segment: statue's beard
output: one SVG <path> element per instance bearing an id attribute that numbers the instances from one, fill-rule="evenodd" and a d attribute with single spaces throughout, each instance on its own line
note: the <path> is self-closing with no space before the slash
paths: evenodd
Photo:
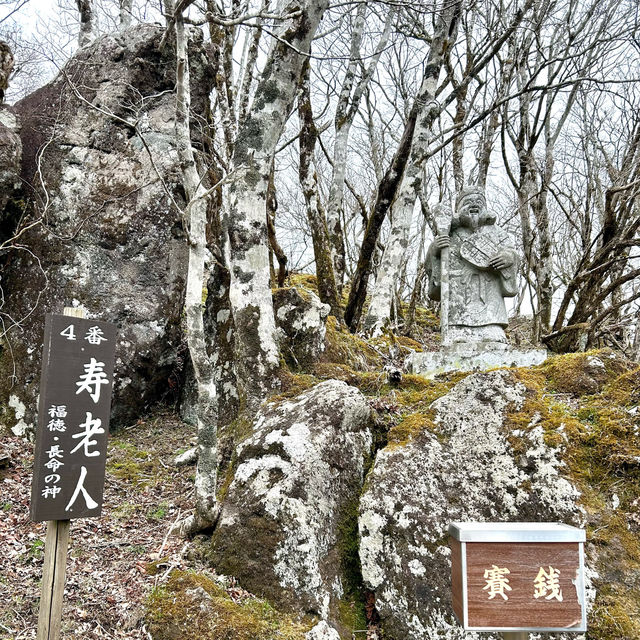
<path id="1" fill-rule="evenodd" d="M 479 226 L 478 216 L 471 216 L 467 214 L 461 214 L 459 221 L 460 221 L 459 226 L 462 227 L 467 228 L 473 231 L 477 230 Z"/>

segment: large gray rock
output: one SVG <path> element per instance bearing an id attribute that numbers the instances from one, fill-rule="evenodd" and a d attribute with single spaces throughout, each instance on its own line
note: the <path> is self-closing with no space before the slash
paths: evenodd
<path id="1" fill-rule="evenodd" d="M 340 381 L 330 380 L 319 384 L 292 400 L 268 405 L 258 414 L 252 435 L 239 446 L 236 470 L 223 505 L 220 520 L 212 540 L 212 558 L 218 572 L 235 576 L 243 587 L 283 607 L 331 619 L 344 590 L 341 562 L 341 537 L 347 521 L 355 522 L 357 498 L 360 494 L 366 462 L 371 453 L 372 439 L 370 428 L 371 410 L 368 403 L 358 390 Z"/>
<path id="2" fill-rule="evenodd" d="M 176 366 L 187 252 L 180 213 L 172 201 L 184 205 L 174 131 L 175 95 L 175 59 L 170 42 L 162 51 L 159 46 L 165 28 L 149 24 L 101 37 L 77 53 L 54 81 L 19 102 L 15 108 L 22 121 L 23 179 L 33 186 L 26 209 L 28 222 L 44 215 L 43 221 L 20 238 L 26 249 L 9 253 L 3 276 L 4 306 L 2 310 L 7 336 L 0 358 L 0 400 L 16 409 L 7 409 L 1 421 L 17 433 L 31 430 L 38 384 L 44 313 L 61 312 L 65 305 L 83 305 L 90 316 L 113 322 L 119 326 L 112 424 L 130 421 L 170 390 L 170 375 Z M 199 31 L 194 31 L 190 53 L 193 112 L 203 114 L 213 78 Z"/>
<path id="3" fill-rule="evenodd" d="M 289 367 L 293 369 L 307 369 L 318 359 L 325 349 L 326 320 L 330 311 L 330 306 L 322 303 L 316 294 L 309 290 L 290 287 L 274 290 L 273 297 L 275 319 L 280 335 L 280 349 Z"/>
<path id="4" fill-rule="evenodd" d="M 13 110 L 5 106 L 0 106 L 0 244 L 12 236 L 22 211 L 16 202 L 10 207 L 6 207 L 12 197 L 21 189 L 21 174 L 22 144 L 20 138 L 20 120 Z"/>
<path id="5" fill-rule="evenodd" d="M 340 640 L 340 637 L 337 631 L 330 626 L 326 621 L 321 621 L 305 634 L 305 640 Z"/>
<path id="6" fill-rule="evenodd" d="M 393 640 L 448 640 L 477 637 L 472 634 L 465 635 L 455 621 L 450 603 L 450 553 L 446 529 L 451 521 L 558 521 L 579 526 L 584 523 L 584 513 L 577 505 L 578 491 L 563 476 L 563 463 L 556 458 L 556 452 L 545 445 L 541 427 L 509 434 L 503 423 L 507 409 L 517 410 L 525 401 L 525 388 L 506 371 L 472 374 L 433 404 L 436 414 L 433 430 L 425 429 L 405 446 L 391 445 L 380 451 L 369 475 L 360 505 L 360 555 L 365 585 L 375 592 L 376 604 L 387 639 Z M 514 450 L 508 435 L 518 441 L 518 451 Z"/>

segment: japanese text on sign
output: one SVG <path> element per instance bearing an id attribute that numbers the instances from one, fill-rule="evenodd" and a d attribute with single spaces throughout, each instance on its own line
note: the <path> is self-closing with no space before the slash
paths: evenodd
<path id="1" fill-rule="evenodd" d="M 535 578 L 532 582 L 534 589 L 533 597 L 537 599 L 543 597 L 547 600 L 555 599 L 562 602 L 563 598 L 559 582 L 560 571 L 549 566 L 547 571 L 541 566 Z M 484 575 L 486 585 L 482 590 L 488 590 L 488 599 L 493 599 L 497 595 L 501 596 L 504 600 L 508 600 L 508 596 L 505 591 L 512 591 L 512 587 L 509 584 L 509 580 L 506 576 L 511 573 L 508 568 L 500 568 L 492 564 L 492 568 L 485 570 Z"/>
<path id="2" fill-rule="evenodd" d="M 113 384 L 113 367 L 115 344 L 115 326 L 109 323 L 49 314 L 46 321 L 36 454 L 32 492 L 31 516 L 33 520 L 52 520 L 99 516 L 101 511 L 110 403 Z"/>

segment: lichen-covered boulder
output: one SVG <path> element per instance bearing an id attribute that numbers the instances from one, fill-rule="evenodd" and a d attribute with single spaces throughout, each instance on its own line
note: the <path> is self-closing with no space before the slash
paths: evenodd
<path id="1" fill-rule="evenodd" d="M 238 447 L 234 476 L 223 504 L 219 523 L 213 536 L 211 557 L 218 572 L 236 577 L 244 588 L 284 608 L 332 620 L 345 590 L 342 567 L 343 552 L 351 541 L 345 540 L 346 531 L 353 530 L 357 516 L 357 504 L 367 460 L 371 454 L 372 436 L 370 429 L 371 410 L 367 401 L 358 390 L 341 381 L 329 380 L 319 384 L 294 399 L 270 404 L 260 410 L 253 427 L 253 434 Z"/>
<path id="2" fill-rule="evenodd" d="M 327 622 L 323 620 L 313 627 L 310 631 L 305 634 L 305 640 L 340 640 L 340 637 L 337 631 L 330 626 Z"/>
<path id="3" fill-rule="evenodd" d="M 161 50 L 160 43 L 166 29 L 158 25 L 140 25 L 101 37 L 78 51 L 55 80 L 17 103 L 15 109 L 22 121 L 23 179 L 34 188 L 27 196 L 25 224 L 42 219 L 19 238 L 22 246 L 6 255 L 3 276 L 3 329 L 7 330 L 0 358 L 0 401 L 6 410 L 1 422 L 13 429 L 19 422 L 16 411 L 7 409 L 7 400 L 13 397 L 13 406 L 25 408 L 19 431 L 32 429 L 45 312 L 62 312 L 64 306 L 83 305 L 88 315 L 119 325 L 112 424 L 128 422 L 169 391 L 181 333 L 180 324 L 184 281 L 187 267 L 187 248 L 179 209 L 184 203 L 174 129 L 175 99 L 175 56 L 170 42 Z M 193 30 L 190 48 L 192 106 L 194 113 L 204 113 L 213 76 L 199 30 Z M 196 125 L 193 136 L 197 147 L 199 137 Z"/>
<path id="4" fill-rule="evenodd" d="M 295 369 L 308 369 L 319 357 L 325 349 L 326 320 L 330 311 L 329 305 L 322 303 L 316 294 L 309 290 L 293 288 L 276 289 L 273 294 L 273 299 L 275 318 L 280 335 L 280 349 L 289 367 Z"/>
<path id="5" fill-rule="evenodd" d="M 378 453 L 360 504 L 360 554 L 364 584 L 375 592 L 376 607 L 387 639 L 394 640 L 458 639 L 476 637 L 463 632 L 454 620 L 450 600 L 450 555 L 447 536 L 448 524 L 453 521 L 559 521 L 579 526 L 584 524 L 584 513 L 576 503 L 579 493 L 563 475 L 563 465 L 553 450 L 545 445 L 543 429 L 539 426 L 519 431 L 509 431 L 505 426 L 505 415 L 522 407 L 526 390 L 507 370 L 470 375 L 432 404 L 435 414 L 433 422 L 407 442 L 389 445 Z"/>
<path id="6" fill-rule="evenodd" d="M 12 109 L 5 106 L 0 106 L 0 244 L 11 237 L 17 223 L 19 216 L 22 212 L 19 206 L 6 207 L 10 200 L 19 190 L 21 186 L 21 174 L 22 144 L 20 138 L 20 122 L 18 117 Z"/>

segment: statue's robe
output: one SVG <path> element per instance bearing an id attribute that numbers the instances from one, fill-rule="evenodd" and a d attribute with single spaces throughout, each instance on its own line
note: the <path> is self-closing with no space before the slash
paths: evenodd
<path id="1" fill-rule="evenodd" d="M 498 252 L 502 254 L 512 263 L 503 269 L 479 268 L 461 256 L 461 245 L 475 232 L 465 227 L 458 227 L 452 231 L 449 255 L 449 284 L 450 290 L 449 313 L 449 325 L 450 329 L 482 327 L 507 327 L 508 321 L 504 298 L 516 295 L 517 257 L 512 237 L 505 231 L 494 225 L 484 225 L 474 233 L 491 234 Z M 428 251 L 429 281 L 429 298 L 440 301 L 441 267 L 441 259 L 432 243 Z M 478 339 L 487 339 L 480 334 Z M 501 330 L 494 335 L 504 334 Z"/>

